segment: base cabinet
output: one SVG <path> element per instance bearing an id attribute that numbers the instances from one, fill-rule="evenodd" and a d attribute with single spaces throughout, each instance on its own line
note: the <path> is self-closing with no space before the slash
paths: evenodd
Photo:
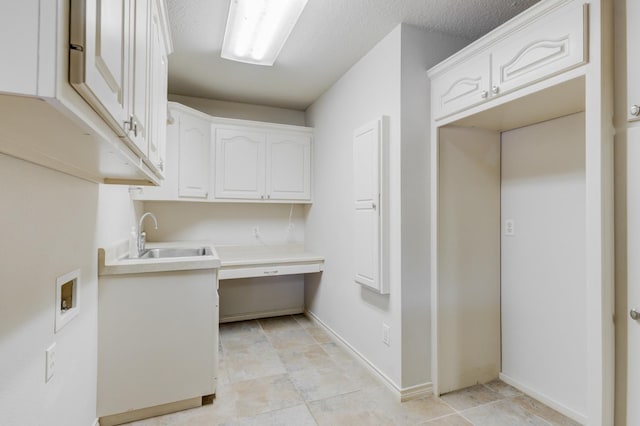
<path id="1" fill-rule="evenodd" d="M 123 413 L 130 413 L 214 394 L 216 390 L 218 345 L 218 302 L 216 269 L 195 270 L 101 276 L 99 281 L 98 376 L 98 391 L 97 410 L 102 424 L 120 424 L 109 420 Z"/>

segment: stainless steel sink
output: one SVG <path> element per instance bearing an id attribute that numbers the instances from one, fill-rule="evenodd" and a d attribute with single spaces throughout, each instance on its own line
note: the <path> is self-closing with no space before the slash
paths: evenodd
<path id="1" fill-rule="evenodd" d="M 198 248 L 154 248 L 145 250 L 139 257 L 141 259 L 170 258 L 192 257 L 213 255 L 211 249 L 207 247 L 202 247 Z"/>

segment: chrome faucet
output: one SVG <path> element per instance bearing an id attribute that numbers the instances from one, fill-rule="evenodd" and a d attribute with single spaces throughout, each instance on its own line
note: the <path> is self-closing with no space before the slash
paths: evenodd
<path id="1" fill-rule="evenodd" d="M 145 249 L 146 239 L 146 232 L 142 231 L 142 224 L 144 219 L 149 216 L 153 219 L 155 226 L 156 231 L 158 227 L 157 219 L 153 213 L 149 212 L 145 212 L 140 218 L 138 226 L 138 252 L 140 256 Z"/>

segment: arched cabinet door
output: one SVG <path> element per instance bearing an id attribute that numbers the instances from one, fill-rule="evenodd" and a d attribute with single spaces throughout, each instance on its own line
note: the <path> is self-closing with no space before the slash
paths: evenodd
<path id="1" fill-rule="evenodd" d="M 267 143 L 266 182 L 266 193 L 267 199 L 276 200 L 311 200 L 311 137 L 307 135 L 292 135 L 280 133 L 268 134 Z"/>
<path id="2" fill-rule="evenodd" d="M 432 105 L 434 118 L 438 119 L 463 110 L 484 102 L 489 97 L 490 83 L 490 54 L 481 54 L 469 58 L 452 70 L 432 79 Z"/>
<path id="3" fill-rule="evenodd" d="M 260 199 L 265 199 L 265 155 L 266 133 L 248 130 L 222 129 L 217 129 L 215 144 L 215 199 L 245 199 L 249 200 Z"/>
<path id="4" fill-rule="evenodd" d="M 210 131 L 210 123 L 206 120 L 185 115 L 180 118 L 179 143 L 179 197 L 207 198 L 209 191 Z"/>

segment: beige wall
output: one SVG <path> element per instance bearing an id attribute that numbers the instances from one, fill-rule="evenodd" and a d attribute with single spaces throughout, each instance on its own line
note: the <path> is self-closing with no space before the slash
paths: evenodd
<path id="1" fill-rule="evenodd" d="M 96 415 L 97 347 L 97 246 L 126 236 L 129 226 L 133 221 L 133 206 L 124 187 L 113 187 L 103 193 L 98 185 L 0 154 L 0 157 L 0 288 L 0 389 L 0 425 L 92 425 Z M 54 333 L 55 278 L 79 268 L 82 275 L 79 284 L 79 314 L 58 332 Z M 56 343 L 55 375 L 45 384 L 45 351 L 52 343 Z"/>
<path id="2" fill-rule="evenodd" d="M 194 97 L 173 94 L 169 94 L 169 101 L 177 102 L 213 116 L 219 117 L 240 119 L 305 126 L 305 121 L 304 111 L 234 102 L 225 101 Z"/>

